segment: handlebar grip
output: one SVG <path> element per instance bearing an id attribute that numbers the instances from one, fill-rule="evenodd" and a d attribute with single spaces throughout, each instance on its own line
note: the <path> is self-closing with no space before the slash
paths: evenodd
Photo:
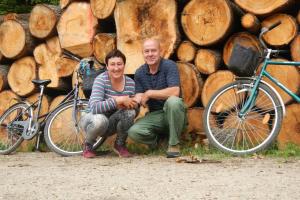
<path id="1" fill-rule="evenodd" d="M 81 57 L 74 54 L 67 50 L 63 49 L 63 54 L 78 61 L 80 61 L 82 58 Z"/>
<path id="2" fill-rule="evenodd" d="M 273 24 L 269 27 L 268 28 L 269 31 L 281 24 L 281 21 L 277 21 L 277 22 Z"/>

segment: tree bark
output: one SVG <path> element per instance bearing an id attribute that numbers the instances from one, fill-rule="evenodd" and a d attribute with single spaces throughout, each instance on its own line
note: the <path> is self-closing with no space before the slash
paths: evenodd
<path id="1" fill-rule="evenodd" d="M 194 60 L 196 53 L 196 49 L 195 45 L 191 42 L 187 40 L 182 42 L 181 42 L 177 50 L 177 56 L 180 61 L 186 62 L 190 62 Z"/>
<path id="2" fill-rule="evenodd" d="M 97 18 L 93 16 L 91 9 L 90 4 L 85 2 L 75 2 L 70 4 L 67 8 L 62 14 L 59 20 L 57 25 L 57 29 L 61 47 L 66 49 L 82 57 L 87 57 L 92 55 L 93 51 L 92 41 L 95 35 L 96 31 L 96 27 L 98 23 Z"/>
<path id="3" fill-rule="evenodd" d="M 200 72 L 204 74 L 210 74 L 216 72 L 217 70 L 220 66 L 222 57 L 221 56 L 220 52 L 216 51 L 217 50 L 205 49 L 199 49 L 197 52 L 196 56 L 194 61 L 195 65 Z"/>
<path id="4" fill-rule="evenodd" d="M 92 11 L 95 17 L 97 17 L 99 19 L 104 19 L 112 15 L 116 2 L 116 0 L 100 0 L 102 1 L 96 0 L 90 0 L 91 6 Z"/>
<path id="5" fill-rule="evenodd" d="M 232 35 L 227 41 L 224 46 L 223 51 L 223 57 L 224 63 L 228 66 L 229 61 L 235 44 L 240 44 L 240 45 L 248 48 L 250 47 L 255 51 L 259 52 L 261 55 L 263 51 L 257 38 L 253 35 L 246 32 L 240 32 Z"/>
<path id="6" fill-rule="evenodd" d="M 6 65 L 0 65 L 0 92 L 8 87 L 8 82 L 7 77 L 9 69 L 10 68 Z"/>
<path id="7" fill-rule="evenodd" d="M 31 34 L 35 37 L 41 39 L 48 38 L 52 36 L 56 33 L 56 24 L 57 20 L 61 14 L 59 9 L 57 7 L 49 5 L 41 4 L 37 4 L 32 10 L 30 14 L 29 23 L 29 29 Z"/>
<path id="8" fill-rule="evenodd" d="M 13 92 L 14 91 L 9 90 L 5 90 L 1 92 L 0 93 L 0 116 L 11 106 L 16 103 L 17 103 L 19 98 L 18 95 Z"/>
<path id="9" fill-rule="evenodd" d="M 233 22 L 233 14 L 230 6 L 227 0 L 218 0 L 214 1 L 208 0 L 204 0 L 200 1 L 196 0 L 191 0 L 185 7 L 181 15 L 181 23 L 184 31 L 188 38 L 193 42 L 199 45 L 206 46 L 215 44 L 219 42 L 225 38 L 229 33 L 231 29 Z"/>
<path id="10" fill-rule="evenodd" d="M 278 145 L 279 149 L 283 149 L 290 143 L 292 143 L 299 146 L 300 144 L 300 118 L 299 114 L 300 110 L 300 105 L 298 104 L 292 104 L 286 107 L 286 114 L 284 118 L 283 119 L 282 126 L 279 134 L 277 138 Z"/>
<path id="11" fill-rule="evenodd" d="M 37 68 L 36 63 L 33 57 L 25 57 L 15 61 L 10 68 L 8 75 L 8 82 L 10 87 L 17 95 L 22 96 L 27 96 L 35 92 L 35 87 L 33 83 L 31 82 L 32 80 L 37 78 Z"/>
<path id="12" fill-rule="evenodd" d="M 253 0 L 234 0 L 235 3 L 243 9 L 250 13 L 252 13 L 255 15 L 262 16 L 266 16 L 276 12 L 282 11 L 283 10 L 290 6 L 295 1 L 291 0 L 259 0 L 261 1 Z"/>
<path id="13" fill-rule="evenodd" d="M 276 47 L 279 47 L 284 46 L 289 44 L 297 34 L 298 32 L 298 26 L 295 20 L 292 16 L 285 14 L 275 14 L 265 19 L 262 23 L 262 27 L 268 27 L 272 25 L 279 21 L 282 23 L 265 34 L 264 34 L 263 38 L 265 42 L 269 45 Z"/>
<path id="14" fill-rule="evenodd" d="M 177 64 L 180 76 L 180 80 L 182 96 L 185 103 L 188 107 L 190 107 L 194 105 L 198 99 L 202 90 L 203 82 L 202 78 L 198 75 L 197 74 L 195 68 L 192 64 L 184 62 L 177 62 Z"/>
<path id="15" fill-rule="evenodd" d="M 270 75 L 277 79 L 280 82 L 284 85 L 291 91 L 295 93 L 297 93 L 299 88 L 300 82 L 300 74 L 299 69 L 293 66 L 285 65 L 268 65 L 266 70 L 270 73 Z M 273 86 L 278 92 L 282 98 L 284 103 L 289 103 L 292 99 L 292 97 L 290 96 L 273 83 L 273 82 L 266 78 L 262 78 L 264 80 Z M 278 58 L 276 59 L 271 59 L 274 61 L 287 61 L 289 60 Z"/>
<path id="16" fill-rule="evenodd" d="M 261 27 L 260 21 L 259 20 L 256 16 L 251 13 L 247 13 L 242 17 L 241 22 L 242 26 L 247 30 L 252 33 L 255 34 L 259 32 Z"/>
<path id="17" fill-rule="evenodd" d="M 16 59 L 21 57 L 27 55 L 31 54 L 33 49 L 36 44 L 36 42 L 32 37 L 29 32 L 28 27 L 28 21 L 20 19 L 21 20 L 15 21 L 17 20 L 8 20 L 4 22 L 0 25 L 0 50 L 3 55 L 8 58 L 12 59 Z"/>
<path id="18" fill-rule="evenodd" d="M 291 58 L 292 56 L 293 61 L 297 61 L 300 62 L 300 34 L 298 34 L 294 39 L 291 44 L 290 46 Z"/>
<path id="19" fill-rule="evenodd" d="M 127 59 L 125 71 L 126 74 L 133 74 L 139 66 L 143 64 L 144 60 L 142 54 L 142 42 L 144 39 L 152 37 L 160 40 L 161 48 L 161 57 L 168 58 L 177 45 L 179 38 L 179 34 L 176 21 L 176 2 L 173 0 L 162 0 L 148 1 L 133 0 L 131 1 L 121 1 L 117 2 L 114 14 L 116 24 L 117 36 L 117 48 L 121 50 L 126 55 Z"/>
<path id="20" fill-rule="evenodd" d="M 234 81 L 234 74 L 231 72 L 227 70 L 218 70 L 218 71 L 210 75 L 209 76 L 204 83 L 203 90 L 202 88 L 201 98 L 203 106 L 206 107 L 207 104 L 209 100 L 215 92 L 225 85 Z"/>
<path id="21" fill-rule="evenodd" d="M 95 36 L 93 41 L 94 55 L 97 60 L 101 63 L 105 63 L 105 59 L 106 55 L 114 49 L 116 49 L 116 35 L 114 34 L 104 33 L 100 33 Z"/>

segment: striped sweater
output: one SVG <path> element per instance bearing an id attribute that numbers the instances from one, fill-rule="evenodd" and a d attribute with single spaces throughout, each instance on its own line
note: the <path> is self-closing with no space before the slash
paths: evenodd
<path id="1" fill-rule="evenodd" d="M 134 95 L 135 93 L 135 84 L 133 80 L 127 76 L 125 76 L 125 84 L 124 91 L 120 92 L 113 90 L 108 74 L 108 72 L 107 71 L 96 77 L 96 78 L 93 85 L 92 92 L 89 102 L 89 106 L 93 114 L 99 114 L 112 112 L 116 110 L 117 110 L 117 104 L 115 100 L 112 98 L 115 96 L 119 96 Z"/>

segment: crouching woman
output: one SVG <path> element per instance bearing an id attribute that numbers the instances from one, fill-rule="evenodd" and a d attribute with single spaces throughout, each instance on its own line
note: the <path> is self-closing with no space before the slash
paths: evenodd
<path id="1" fill-rule="evenodd" d="M 133 80 L 124 74 L 126 59 L 125 55 L 120 50 L 114 50 L 108 54 L 105 59 L 107 71 L 97 76 L 94 82 L 91 95 L 89 102 L 90 113 L 86 114 L 83 118 L 81 124 L 82 127 L 86 133 L 86 140 L 85 140 L 83 156 L 86 158 L 91 158 L 96 156 L 96 154 L 93 150 L 93 144 L 95 143 L 98 136 L 107 137 L 113 135 L 115 132 L 117 135 L 113 149 L 120 157 L 129 157 L 131 156 L 126 147 L 126 140 L 128 135 L 127 131 L 133 124 L 136 113 L 137 103 L 131 96 L 135 94 L 135 84 Z"/>

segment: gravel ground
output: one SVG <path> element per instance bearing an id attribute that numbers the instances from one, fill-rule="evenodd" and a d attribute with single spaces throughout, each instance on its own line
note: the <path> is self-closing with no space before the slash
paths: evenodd
<path id="1" fill-rule="evenodd" d="M 173 159 L 167 159 L 161 156 L 137 156 L 127 159 L 119 158 L 112 154 L 87 160 L 79 156 L 73 157 L 61 157 L 51 152 L 49 153 L 18 153 L 7 156 L 0 156 L 0 199 L 98 199 L 120 200 L 135 199 L 248 199 L 300 199 L 300 159 L 295 158 L 290 160 L 265 158 L 261 159 L 247 158 L 223 158 L 220 163 L 200 163 L 196 164 L 184 163 L 178 163 Z"/>

